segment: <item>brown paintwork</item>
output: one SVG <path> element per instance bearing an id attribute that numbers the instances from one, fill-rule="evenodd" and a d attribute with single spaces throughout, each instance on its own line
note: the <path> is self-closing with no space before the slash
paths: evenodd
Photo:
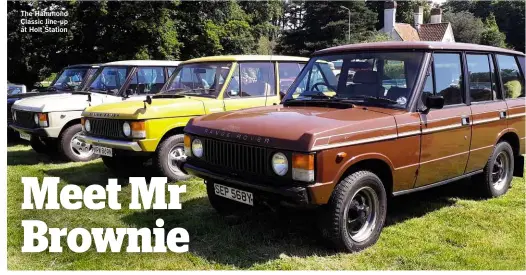
<path id="1" fill-rule="evenodd" d="M 390 168 L 393 181 L 392 192 L 408 190 L 461 176 L 467 173 L 483 169 L 489 158 L 497 141 L 505 134 L 512 133 L 519 139 L 521 155 L 525 153 L 525 98 L 491 101 L 471 104 L 461 104 L 433 110 L 426 114 L 416 111 L 369 107 L 357 107 L 344 109 L 313 107 L 286 107 L 282 105 L 249 109 L 234 112 L 218 113 L 193 119 L 185 128 L 185 132 L 198 136 L 202 135 L 219 139 L 291 151 L 316 152 L 316 174 L 315 183 L 307 186 L 311 204 L 324 204 L 328 202 L 334 188 L 353 165 L 364 160 L 380 160 Z M 423 42 L 413 43 L 387 42 L 344 46 L 318 51 L 314 55 L 345 51 L 377 49 L 472 50 L 521 54 L 517 52 L 491 47 L 457 43 L 452 44 Z M 343 151 L 347 156 L 343 159 L 336 156 Z M 500 111 L 506 111 L 506 118 L 500 118 Z M 468 119 L 467 123 L 462 123 L 462 117 Z"/>

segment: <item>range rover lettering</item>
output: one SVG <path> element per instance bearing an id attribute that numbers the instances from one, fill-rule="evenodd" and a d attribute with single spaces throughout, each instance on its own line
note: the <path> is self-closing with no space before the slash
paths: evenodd
<path id="1" fill-rule="evenodd" d="M 142 167 L 144 163 L 151 159 L 154 166 L 160 173 L 174 181 L 185 179 L 189 176 L 181 172 L 176 165 L 177 160 L 184 157 L 183 128 L 192 117 L 207 114 L 253 107 L 275 105 L 279 104 L 281 96 L 292 83 L 308 59 L 303 57 L 238 55 L 239 56 L 219 56 L 198 58 L 182 62 L 160 93 L 151 97 L 145 102 L 127 102 L 108 104 L 87 108 L 83 114 L 84 132 L 80 139 L 94 146 L 96 153 L 102 155 L 103 162 L 110 169 L 118 173 Z M 102 131 L 103 125 L 114 125 L 113 131 Z M 221 136 L 228 133 L 216 133 Z"/>
<path id="2" fill-rule="evenodd" d="M 148 95 L 158 93 L 171 73 L 178 66 L 179 61 L 132 60 L 111 62 L 101 65 L 81 91 L 77 91 L 73 89 L 62 93 L 55 93 L 18 100 L 12 106 L 12 121 L 11 128 L 19 132 L 20 137 L 29 141 L 35 152 L 53 154 L 59 153 L 70 161 L 88 161 L 94 159 L 99 155 L 94 154 L 92 146 L 79 140 L 78 137 L 82 129 L 81 122 L 82 111 L 87 107 L 109 102 L 142 100 Z M 57 86 L 61 78 L 52 86 L 60 90 L 72 84 L 65 82 Z"/>
<path id="3" fill-rule="evenodd" d="M 513 176 L 523 177 L 525 137 L 524 54 L 506 49 L 470 44 L 434 42 L 382 42 L 340 46 L 315 52 L 292 86 L 280 105 L 207 115 L 192 119 L 185 128 L 184 145 L 187 159 L 179 165 L 184 172 L 203 178 L 211 205 L 221 214 L 231 214 L 246 206 L 281 204 L 319 207 L 322 232 L 338 248 L 348 251 L 358 251 L 376 243 L 385 222 L 388 197 L 401 195 L 453 182 L 471 176 L 474 183 L 486 197 L 497 197 L 506 194 Z M 321 65 L 328 63 L 342 63 L 338 78 L 331 69 Z"/>

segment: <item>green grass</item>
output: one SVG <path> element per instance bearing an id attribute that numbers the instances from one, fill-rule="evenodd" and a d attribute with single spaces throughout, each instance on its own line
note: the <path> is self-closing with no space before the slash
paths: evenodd
<path id="1" fill-rule="evenodd" d="M 186 181 L 187 193 L 183 197 L 183 209 L 166 211 L 130 210 L 126 207 L 130 197 L 130 188 L 124 179 L 119 179 L 123 185 L 119 200 L 123 206 L 123 210 L 21 210 L 23 194 L 22 176 L 59 176 L 63 184 L 76 184 L 84 187 L 90 184 L 106 184 L 109 175 L 100 160 L 84 163 L 61 163 L 33 152 L 27 145 L 10 145 L 8 149 L 7 161 L 8 165 L 8 268 L 12 270 L 112 270 L 237 269 L 280 270 L 303 269 L 399 270 L 430 269 L 434 270 L 499 269 L 525 269 L 525 186 L 523 178 L 514 178 L 512 189 L 503 197 L 483 201 L 473 195 L 473 183 L 468 180 L 397 198 L 389 206 L 387 224 L 377 244 L 370 248 L 356 254 L 338 253 L 328 248 L 319 236 L 309 211 L 289 211 L 285 213 L 259 213 L 249 217 L 225 220 L 216 214 L 207 201 L 204 185 L 197 179 Z M 64 253 L 21 253 L 23 234 L 20 220 L 35 219 L 45 221 L 49 227 L 85 228 L 154 227 L 158 217 L 164 218 L 166 231 L 173 227 L 182 227 L 188 230 L 190 237 L 190 251 L 186 253 L 96 253 L 93 247 L 85 253 L 73 253 L 67 249 L 66 242 L 62 241 Z"/>

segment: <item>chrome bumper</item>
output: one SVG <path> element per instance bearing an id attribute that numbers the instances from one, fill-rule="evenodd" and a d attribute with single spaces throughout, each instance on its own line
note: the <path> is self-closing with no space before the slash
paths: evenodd
<path id="1" fill-rule="evenodd" d="M 118 149 L 135 151 L 140 152 L 138 151 L 143 151 L 138 142 L 128 141 L 113 140 L 109 139 L 93 137 L 83 135 L 79 135 L 77 138 L 80 140 L 89 144 L 108 147 Z"/>

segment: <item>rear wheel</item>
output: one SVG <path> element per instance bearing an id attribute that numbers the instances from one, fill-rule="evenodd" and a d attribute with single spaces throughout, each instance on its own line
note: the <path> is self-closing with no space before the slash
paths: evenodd
<path id="1" fill-rule="evenodd" d="M 384 224 L 386 214 L 387 202 L 385 189 L 379 177 L 370 171 L 357 171 L 348 176 L 337 185 L 329 202 L 322 211 L 320 218 L 320 223 L 324 236 L 328 238 L 338 249 L 354 252 L 359 251 L 372 245 L 378 240 Z"/>
<path id="2" fill-rule="evenodd" d="M 505 194 L 508 190 L 513 177 L 514 164 L 514 160 L 512 148 L 507 142 L 501 142 L 496 145 L 493 153 L 486 165 L 482 173 L 473 178 L 479 184 L 483 196 L 488 197 L 497 197 Z"/>
<path id="3" fill-rule="evenodd" d="M 177 162 L 182 160 L 184 157 L 184 134 L 176 134 L 178 135 L 171 136 L 162 141 L 159 145 L 155 154 L 154 160 L 153 162 L 161 174 L 167 177 L 172 181 L 187 180 L 190 176 L 182 172 L 177 166 Z"/>
<path id="4" fill-rule="evenodd" d="M 92 145 L 79 140 L 78 138 L 80 135 L 83 127 L 79 124 L 74 124 L 69 127 L 63 131 L 59 139 L 59 150 L 65 157 L 71 161 L 78 162 L 83 162 L 92 160 L 98 157 L 98 155 L 94 154 Z"/>

